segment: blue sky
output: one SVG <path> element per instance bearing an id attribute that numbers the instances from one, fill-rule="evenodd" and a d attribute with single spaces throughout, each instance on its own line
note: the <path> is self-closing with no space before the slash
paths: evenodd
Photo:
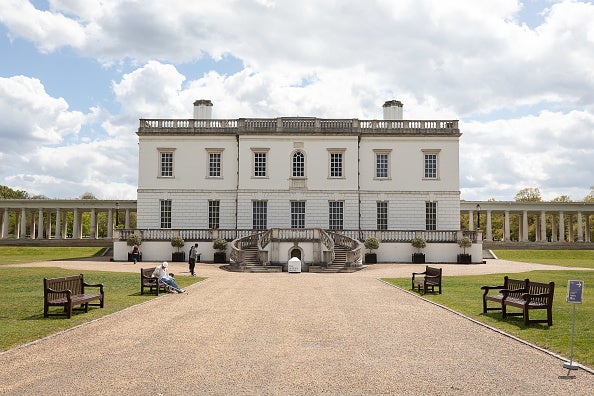
<path id="1" fill-rule="evenodd" d="M 594 7 L 591 1 L 507 0 L 422 0 L 329 1 L 251 0 L 189 1 L 127 0 L 97 1 L 58 0 L 2 0 L 0 10 L 0 184 L 53 198 L 75 198 L 88 191 L 100 198 L 135 199 L 137 178 L 137 127 L 139 118 L 190 118 L 194 99 L 213 99 L 215 118 L 302 116 L 373 119 L 382 117 L 381 106 L 385 100 L 396 99 L 403 101 L 405 119 L 459 119 L 463 134 L 460 146 L 460 180 L 462 200 L 513 200 L 516 192 L 525 187 L 539 188 L 545 200 L 568 194 L 572 200 L 583 200 L 594 184 Z"/>

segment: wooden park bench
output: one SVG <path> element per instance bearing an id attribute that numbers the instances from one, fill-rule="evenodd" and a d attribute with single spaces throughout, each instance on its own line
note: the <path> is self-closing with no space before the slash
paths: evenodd
<path id="1" fill-rule="evenodd" d="M 483 297 L 483 313 L 486 313 L 491 310 L 502 310 L 502 304 L 503 296 L 502 290 L 507 290 L 508 296 L 515 297 L 521 297 L 522 294 L 527 292 L 527 286 L 530 280 L 526 279 L 522 280 L 509 278 L 508 276 L 504 276 L 504 281 L 503 285 L 491 286 L 482 286 L 480 290 L 484 290 Z M 496 307 L 490 307 L 486 304 L 489 301 L 497 303 Z M 497 294 L 488 294 L 492 290 L 497 291 Z"/>
<path id="2" fill-rule="evenodd" d="M 85 312 L 88 312 L 89 305 L 94 306 L 104 307 L 104 295 L 103 284 L 89 284 L 84 281 L 83 273 L 79 275 L 56 278 L 44 278 L 44 318 L 53 315 L 62 315 L 55 313 L 49 314 L 49 306 L 64 306 L 64 313 L 71 319 L 73 306 L 81 305 Z M 99 294 L 85 294 L 85 287 L 99 287 Z M 99 303 L 89 304 L 96 299 Z"/>
<path id="3" fill-rule="evenodd" d="M 426 294 L 430 287 L 433 293 L 436 286 L 438 287 L 439 294 L 441 294 L 441 288 L 442 268 L 434 268 L 426 265 L 426 270 L 421 273 L 412 272 L 412 288 L 414 291 L 415 285 L 420 293 L 422 285 L 423 289 L 423 294 Z M 421 279 L 421 277 L 416 278 L 415 279 L 416 275 L 424 275 Z"/>
<path id="4" fill-rule="evenodd" d="M 552 308 L 554 293 L 554 282 L 546 283 L 531 282 L 528 282 L 527 291 L 519 296 L 515 293 L 502 290 L 503 297 L 502 302 L 502 317 L 505 318 L 508 316 L 523 316 L 524 324 L 527 325 L 530 323 L 546 323 L 552 327 Z M 548 318 L 544 319 L 530 320 L 529 315 L 529 311 L 534 309 L 546 309 Z M 510 313 L 506 311 L 508 306 L 515 307 L 523 310 L 519 313 Z"/>
<path id="5" fill-rule="evenodd" d="M 158 278 L 153 276 L 153 271 L 154 273 L 155 268 L 140 268 L 141 284 L 141 295 L 145 294 L 143 289 L 148 288 L 150 293 L 154 293 L 158 296 L 161 288 L 166 292 L 168 291 L 168 285 L 160 282 Z"/>

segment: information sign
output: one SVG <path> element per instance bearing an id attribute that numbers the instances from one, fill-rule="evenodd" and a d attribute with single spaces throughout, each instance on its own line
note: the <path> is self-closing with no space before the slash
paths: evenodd
<path id="1" fill-rule="evenodd" d="M 568 280 L 567 297 L 567 303 L 582 303 L 583 285 L 583 281 L 579 280 Z"/>

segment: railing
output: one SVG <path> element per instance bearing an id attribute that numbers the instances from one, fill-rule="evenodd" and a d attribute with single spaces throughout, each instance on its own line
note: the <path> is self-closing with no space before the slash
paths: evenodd
<path id="1" fill-rule="evenodd" d="M 330 235 L 334 241 L 335 245 L 341 246 L 347 249 L 346 260 L 345 266 L 350 267 L 359 267 L 362 263 L 362 252 L 361 246 L 357 240 L 357 239 L 338 233 L 332 232 L 331 231 L 327 233 Z"/>
<path id="2" fill-rule="evenodd" d="M 305 117 L 260 118 L 220 119 L 140 119 L 139 132 L 147 133 L 154 132 L 177 132 L 181 133 L 196 132 L 238 133 L 243 131 L 248 132 L 308 132 L 315 133 L 330 132 L 353 133 L 371 133 L 376 134 L 387 133 L 410 134 L 459 134 L 458 120 L 369 120 L 347 119 L 324 119 Z"/>
<path id="3" fill-rule="evenodd" d="M 335 256 L 334 251 L 335 246 L 334 241 L 326 231 L 322 230 L 320 230 L 320 240 L 322 243 L 330 253 L 331 255 L 330 259 L 330 263 L 334 260 Z M 325 264 L 329 264 L 328 262 Z"/>

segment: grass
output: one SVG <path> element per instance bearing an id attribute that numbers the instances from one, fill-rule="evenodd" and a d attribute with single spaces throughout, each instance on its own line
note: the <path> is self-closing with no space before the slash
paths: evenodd
<path id="1" fill-rule="evenodd" d="M 2 246 L 0 249 L 0 265 L 7 264 L 14 264 L 36 262 L 43 261 L 62 260 L 92 257 L 99 256 L 104 248 L 90 247 L 37 247 L 15 246 Z"/>
<path id="2" fill-rule="evenodd" d="M 155 298 L 155 295 L 140 295 L 139 275 L 135 273 L 119 273 L 92 271 L 81 271 L 85 276 L 85 281 L 89 283 L 103 283 L 105 295 L 105 308 L 89 307 L 89 312 L 79 311 L 73 311 L 72 319 L 68 319 L 64 316 L 43 317 L 43 278 L 66 276 L 76 274 L 71 270 L 56 268 L 9 268 L 0 266 L 0 351 L 9 349 L 21 344 L 26 343 L 81 324 L 143 302 Z M 199 277 L 180 277 L 175 280 L 182 288 L 204 279 Z M 51 312 L 61 312 L 61 307 L 51 307 Z"/>
<path id="3" fill-rule="evenodd" d="M 536 263 L 574 267 L 594 268 L 594 250 L 509 250 L 494 250 L 494 252 L 499 259 L 515 261 Z"/>
<path id="4" fill-rule="evenodd" d="M 553 326 L 549 327 L 545 324 L 532 324 L 525 326 L 521 317 L 509 317 L 503 321 L 500 311 L 491 311 L 486 314 L 482 314 L 482 285 L 498 285 L 503 283 L 503 274 L 448 277 L 444 276 L 442 281 L 443 291 L 441 295 L 430 293 L 423 297 L 527 341 L 569 358 L 570 352 L 573 305 L 566 302 L 566 297 L 568 280 L 584 280 L 583 303 L 575 305 L 575 331 L 573 359 L 589 367 L 594 367 L 594 291 L 594 271 L 566 270 L 547 270 L 510 274 L 513 278 L 520 279 L 528 278 L 533 281 L 546 283 L 555 281 L 555 292 L 553 306 Z M 594 251 L 568 251 L 550 250 L 524 251 L 500 250 L 495 253 L 502 259 L 573 267 L 594 268 Z M 383 280 L 407 290 L 411 289 L 411 278 L 392 278 Z M 546 319 L 546 311 L 537 310 L 530 313 L 530 317 L 536 319 Z M 512 307 L 510 312 L 520 312 Z"/>

